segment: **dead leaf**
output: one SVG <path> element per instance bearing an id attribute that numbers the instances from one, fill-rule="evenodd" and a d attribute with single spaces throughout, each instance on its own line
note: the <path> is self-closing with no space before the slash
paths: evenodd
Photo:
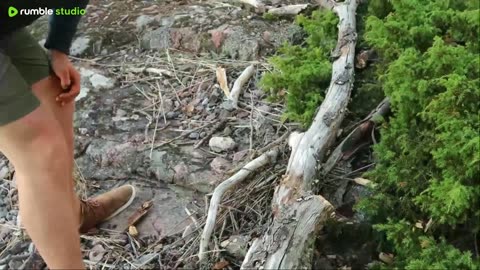
<path id="1" fill-rule="evenodd" d="M 183 111 L 189 116 L 191 116 L 194 111 L 195 108 L 193 104 L 189 104 L 187 105 L 183 108 Z"/>
<path id="2" fill-rule="evenodd" d="M 434 219 L 430 218 L 425 227 L 425 232 L 426 232 L 430 229 L 433 224 L 433 220 Z"/>
<path id="3" fill-rule="evenodd" d="M 106 252 L 105 248 L 101 245 L 100 244 L 96 245 L 90 250 L 89 255 L 89 260 L 95 263 L 96 263 L 100 262 L 103 258 Z"/>
<path id="4" fill-rule="evenodd" d="M 139 232 L 138 234 L 138 231 L 135 226 L 129 226 L 129 234 L 134 237 L 138 236 Z"/>
<path id="5" fill-rule="evenodd" d="M 143 203 L 142 206 L 133 213 L 132 216 L 129 217 L 128 221 L 128 225 L 129 227 L 135 225 L 148 211 L 153 205 L 153 201 L 151 200 Z"/>
<path id="6" fill-rule="evenodd" d="M 230 90 L 228 86 L 227 78 L 225 69 L 217 66 L 216 73 L 217 80 L 226 97 L 230 97 Z"/>
<path id="7" fill-rule="evenodd" d="M 394 255 L 392 254 L 381 252 L 379 255 L 379 259 L 385 263 L 389 265 L 393 263 L 393 261 Z"/>
<path id="8" fill-rule="evenodd" d="M 143 12 L 150 12 L 155 11 L 157 10 L 157 6 L 156 5 L 152 5 L 148 7 L 142 9 Z"/>
<path id="9" fill-rule="evenodd" d="M 355 68 L 362 69 L 366 68 L 372 57 L 373 57 L 375 52 L 372 50 L 362 50 L 356 57 L 356 61 L 355 66 L 357 67 Z"/>
<path id="10" fill-rule="evenodd" d="M 423 222 L 421 221 L 417 221 L 415 225 L 416 228 L 423 229 Z"/>
<path id="11" fill-rule="evenodd" d="M 354 182 L 360 185 L 367 186 L 371 185 L 374 186 L 374 185 L 370 180 L 363 178 L 356 178 L 355 177 Z"/>
<path id="12" fill-rule="evenodd" d="M 224 260 L 217 262 L 213 267 L 214 270 L 221 270 L 228 266 L 230 263 L 228 261 Z"/>

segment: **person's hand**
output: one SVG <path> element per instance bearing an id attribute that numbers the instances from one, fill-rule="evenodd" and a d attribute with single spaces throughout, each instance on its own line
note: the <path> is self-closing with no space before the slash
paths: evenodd
<path id="1" fill-rule="evenodd" d="M 51 59 L 51 63 L 53 71 L 60 80 L 61 86 L 64 92 L 60 94 L 56 97 L 56 101 L 60 103 L 63 106 L 68 103 L 74 101 L 75 97 L 79 94 L 80 90 L 80 74 L 75 68 L 66 54 L 62 52 L 54 50 L 50 50 Z"/>

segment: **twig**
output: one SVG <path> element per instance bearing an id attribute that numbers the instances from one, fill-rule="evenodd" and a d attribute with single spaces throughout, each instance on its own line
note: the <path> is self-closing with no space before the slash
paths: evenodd
<path id="1" fill-rule="evenodd" d="M 243 87 L 249 80 L 253 75 L 255 70 L 254 68 L 255 66 L 254 65 L 250 65 L 245 69 L 237 79 L 234 84 L 230 93 L 229 99 L 232 103 L 233 107 L 236 108 L 238 107 L 238 102 L 241 91 Z"/>
<path id="2" fill-rule="evenodd" d="M 90 265 L 97 266 L 99 264 L 100 264 L 104 267 L 106 267 L 112 269 L 116 269 L 117 267 L 113 265 L 104 263 L 101 263 L 93 262 L 89 260 L 84 259 L 83 262 Z"/>
<path id="3" fill-rule="evenodd" d="M 210 123 L 208 123 L 206 124 L 191 130 L 187 131 L 187 132 L 176 137 L 167 141 L 163 142 L 153 146 L 153 149 L 156 149 L 165 145 L 168 144 L 172 143 L 172 142 L 182 138 L 191 134 L 191 133 L 206 127 L 212 124 Z M 145 150 L 144 148 L 142 151 Z"/>
<path id="4" fill-rule="evenodd" d="M 253 152 L 252 154 L 253 146 L 253 136 L 254 132 L 253 121 L 253 112 L 254 108 L 253 103 L 254 105 L 253 96 L 254 95 L 250 95 L 251 101 L 250 121 L 250 131 L 249 152 L 251 156 L 252 159 L 253 155 Z"/>
<path id="5" fill-rule="evenodd" d="M 278 16 L 293 15 L 297 15 L 311 5 L 309 4 L 295 4 L 293 5 L 289 5 L 276 8 L 270 8 L 268 11 L 269 14 L 278 15 Z"/>
<path id="6" fill-rule="evenodd" d="M 155 127 L 152 139 L 151 147 L 150 152 L 150 159 L 152 159 L 153 150 L 156 137 L 156 133 L 157 133 L 160 110 L 158 110 L 157 113 Z M 160 86 L 157 80 L 156 82 L 158 91 L 158 95 L 161 102 L 160 105 L 164 120 L 165 125 L 167 125 L 167 122 L 164 107 L 163 103 L 163 99 Z"/>
<path id="7" fill-rule="evenodd" d="M 136 249 L 134 240 L 133 239 L 129 233 L 126 233 L 128 237 L 130 244 L 136 257 L 138 258 L 139 255 Z"/>
<path id="8" fill-rule="evenodd" d="M 192 220 L 196 228 L 200 227 L 199 226 L 199 224 L 197 220 L 186 206 L 185 209 L 185 210 L 187 214 Z"/>
<path id="9" fill-rule="evenodd" d="M 106 269 L 105 268 L 107 263 L 111 256 L 112 252 L 109 252 L 104 264 L 103 263 L 102 270 Z"/>
<path id="10" fill-rule="evenodd" d="M 160 85 L 159 84 L 157 80 L 156 84 L 157 84 L 158 93 L 161 103 L 161 107 L 164 120 L 164 123 L 167 124 L 167 120 L 166 118 L 164 104 L 163 97 Z"/>
<path id="11" fill-rule="evenodd" d="M 198 255 L 201 262 L 205 259 L 206 252 L 209 243 L 211 235 L 215 226 L 216 218 L 220 202 L 224 193 L 231 188 L 248 177 L 252 172 L 257 170 L 262 167 L 271 162 L 277 157 L 279 151 L 277 147 L 252 161 L 247 164 L 244 168 L 239 171 L 234 175 L 217 186 L 214 191 L 210 202 L 210 206 L 208 212 L 206 220 L 206 224 L 203 231 L 200 243 L 200 247 Z"/>
<path id="12" fill-rule="evenodd" d="M 168 61 L 171 66 L 172 69 L 175 77 L 177 80 L 182 86 L 182 87 L 186 87 L 185 86 L 179 78 L 176 71 L 175 67 L 172 60 L 170 56 L 169 49 L 167 49 L 166 52 Z"/>

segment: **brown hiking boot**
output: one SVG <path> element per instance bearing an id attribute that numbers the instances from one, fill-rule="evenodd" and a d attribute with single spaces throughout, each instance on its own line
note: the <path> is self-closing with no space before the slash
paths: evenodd
<path id="1" fill-rule="evenodd" d="M 102 194 L 96 197 L 85 200 L 81 200 L 80 204 L 81 210 L 81 214 L 80 233 L 86 233 L 99 224 L 112 218 L 120 213 L 132 203 L 135 197 L 136 193 L 134 186 L 130 185 L 125 185 Z"/>

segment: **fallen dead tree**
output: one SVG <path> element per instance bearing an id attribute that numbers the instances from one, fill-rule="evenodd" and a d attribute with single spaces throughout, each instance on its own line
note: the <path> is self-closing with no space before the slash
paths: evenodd
<path id="1" fill-rule="evenodd" d="M 343 120 L 353 85 L 355 51 L 356 39 L 356 25 L 355 16 L 358 0 L 351 0 L 340 3 L 332 1 L 319 1 L 322 7 L 333 10 L 339 17 L 339 30 L 337 46 L 332 54 L 334 58 L 331 82 L 325 98 L 316 115 L 311 127 L 302 135 L 296 135 L 296 139 L 289 140 L 292 151 L 286 173 L 280 184 L 276 187 L 272 203 L 273 218 L 266 233 L 262 237 L 255 239 L 242 264 L 242 269 L 286 269 L 311 268 L 314 243 L 318 231 L 331 214 L 333 210 L 332 205 L 321 196 L 310 194 L 317 168 L 329 148 L 334 141 L 339 127 Z"/>

